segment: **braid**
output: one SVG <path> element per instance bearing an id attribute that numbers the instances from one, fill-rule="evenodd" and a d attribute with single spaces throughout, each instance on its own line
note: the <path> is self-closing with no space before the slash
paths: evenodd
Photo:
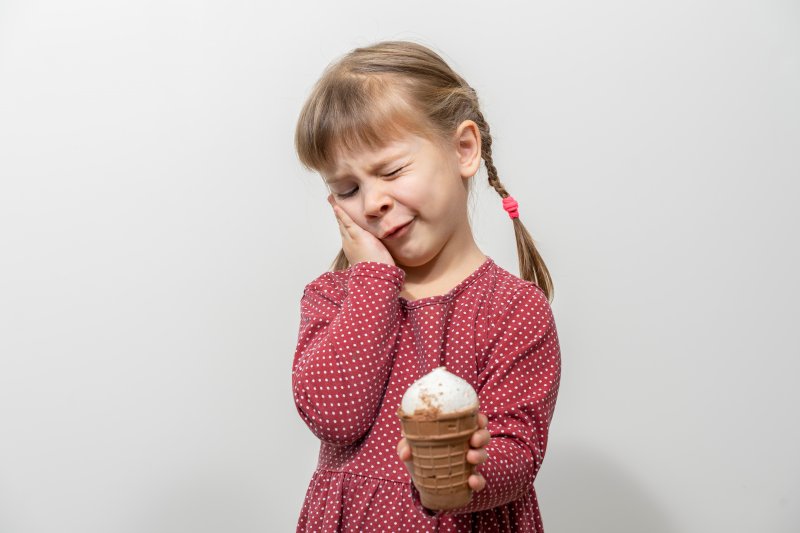
<path id="1" fill-rule="evenodd" d="M 521 278 L 534 283 L 541 288 L 550 301 L 552 301 L 554 291 L 550 274 L 543 260 L 537 250 L 532 237 L 518 216 L 512 218 L 517 246 L 520 274 Z M 475 121 L 478 126 L 481 136 L 481 154 L 487 170 L 488 182 L 499 195 L 503 199 L 510 197 L 500 180 L 492 158 L 492 139 L 489 126 L 482 113 L 476 106 L 474 111 Z"/>
<path id="2" fill-rule="evenodd" d="M 481 139 L 482 143 L 481 154 L 484 160 L 487 171 L 489 184 L 495 189 L 502 198 L 508 197 L 509 195 L 500 181 L 492 157 L 492 139 L 489 126 L 480 110 L 475 110 L 476 118 L 476 122 L 481 133 Z"/>

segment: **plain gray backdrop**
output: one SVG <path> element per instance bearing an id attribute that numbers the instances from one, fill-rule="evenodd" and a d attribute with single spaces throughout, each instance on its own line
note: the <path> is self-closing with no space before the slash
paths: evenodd
<path id="1" fill-rule="evenodd" d="M 547 533 L 800 532 L 799 289 L 800 7 L 796 1 L 417 2 L 57 1 L 0 1 L 0 533 L 247 533 L 293 530 L 316 459 L 318 443 L 296 412 L 291 392 L 291 369 L 304 285 L 327 270 L 341 243 L 320 176 L 303 171 L 293 151 L 294 126 L 303 100 L 326 65 L 352 48 L 386 39 L 412 39 L 438 51 L 477 91 L 493 135 L 494 162 L 553 275 L 563 370 L 547 454 L 536 484 Z M 512 225 L 481 168 L 471 210 L 478 246 L 500 265 L 518 275 Z"/>

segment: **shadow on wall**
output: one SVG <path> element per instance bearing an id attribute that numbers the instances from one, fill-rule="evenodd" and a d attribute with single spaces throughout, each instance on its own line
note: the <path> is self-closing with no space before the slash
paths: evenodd
<path id="1" fill-rule="evenodd" d="M 648 493 L 648 489 L 627 473 L 628 468 L 591 449 L 560 444 L 558 448 L 548 450 L 542 469 L 537 477 L 541 482 L 542 489 L 537 488 L 537 496 L 540 503 L 544 528 L 547 533 L 569 533 L 590 531 L 594 533 L 681 533 L 675 525 L 671 524 L 668 515 Z"/>

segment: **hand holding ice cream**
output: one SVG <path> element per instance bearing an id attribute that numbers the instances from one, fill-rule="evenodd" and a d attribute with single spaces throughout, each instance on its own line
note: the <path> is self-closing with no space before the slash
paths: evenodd
<path id="1" fill-rule="evenodd" d="M 486 428 L 488 424 L 488 418 L 484 413 L 478 413 L 478 430 L 474 432 L 470 440 L 470 449 L 466 454 L 467 461 L 477 466 L 484 463 L 488 458 L 488 454 L 484 448 L 490 442 L 490 433 Z M 397 446 L 397 451 L 399 458 L 405 463 L 410 475 L 413 471 L 411 457 L 411 450 L 406 439 L 401 438 Z M 479 472 L 475 472 L 468 477 L 468 482 L 471 489 L 478 492 L 484 489 L 486 482 Z"/>
<path id="2" fill-rule="evenodd" d="M 473 467 L 483 463 L 489 458 L 485 448 L 491 438 L 487 429 L 488 419 L 484 414 L 478 412 L 479 404 L 477 395 L 469 383 L 442 367 L 438 367 L 411 385 L 403 396 L 398 414 L 400 418 L 404 436 L 398 443 L 397 450 L 399 458 L 404 461 L 426 507 L 432 509 L 450 509 L 464 506 L 470 501 L 471 491 L 481 491 L 485 486 L 485 479 Z"/>

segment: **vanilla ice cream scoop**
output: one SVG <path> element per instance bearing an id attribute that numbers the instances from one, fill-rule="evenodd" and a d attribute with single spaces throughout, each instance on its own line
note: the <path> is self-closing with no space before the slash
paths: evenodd
<path id="1" fill-rule="evenodd" d="M 465 380 L 454 374 L 448 372 L 444 366 L 440 366 L 413 383 L 404 394 L 401 403 L 401 410 L 409 416 L 419 412 L 439 415 L 462 411 L 478 405 L 478 397 L 472 386 Z"/>

